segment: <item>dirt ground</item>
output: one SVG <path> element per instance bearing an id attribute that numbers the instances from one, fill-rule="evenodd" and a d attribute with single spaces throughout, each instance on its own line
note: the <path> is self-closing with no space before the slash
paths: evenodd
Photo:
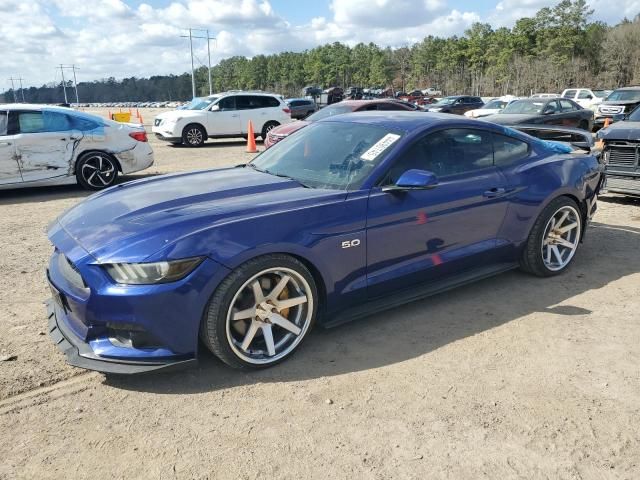
<path id="1" fill-rule="evenodd" d="M 237 478 L 336 479 L 639 479 L 640 471 L 640 201 L 617 196 L 602 197 L 597 214 L 572 268 L 562 276 L 542 280 L 515 271 L 331 330 L 316 330 L 293 358 L 277 367 L 256 373 L 237 373 L 204 352 L 199 367 L 176 373 L 120 378 L 70 368 L 48 338 L 43 302 L 48 296 L 44 272 L 51 250 L 44 232 L 48 222 L 87 195 L 78 186 L 0 192 L 1 255 L 0 260 L 0 427 L 0 479 L 118 478 L 189 479 Z M 150 170 L 123 180 L 162 173 L 242 163 L 248 159 L 243 142 L 219 141 L 196 150 L 172 147 L 151 139 L 157 161 Z M 155 112 L 140 110 L 149 125 Z"/>

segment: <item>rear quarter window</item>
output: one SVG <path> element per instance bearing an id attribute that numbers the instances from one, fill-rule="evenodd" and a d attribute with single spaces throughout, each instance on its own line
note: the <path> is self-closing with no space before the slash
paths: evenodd
<path id="1" fill-rule="evenodd" d="M 494 164 L 499 167 L 507 166 L 524 159 L 529 156 L 529 145 L 525 142 L 512 137 L 493 133 L 494 153 Z"/>
<path id="2" fill-rule="evenodd" d="M 96 129 L 99 125 L 98 123 L 89 119 L 84 118 L 71 115 L 69 116 L 70 124 L 71 128 L 76 130 L 85 131 L 90 131 Z"/>

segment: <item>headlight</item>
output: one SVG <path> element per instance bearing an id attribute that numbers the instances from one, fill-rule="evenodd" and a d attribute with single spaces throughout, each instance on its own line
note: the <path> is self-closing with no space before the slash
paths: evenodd
<path id="1" fill-rule="evenodd" d="M 107 264 L 103 265 L 107 272 L 114 281 L 120 284 L 135 285 L 141 285 L 173 282 L 182 279 L 195 269 L 202 261 L 204 257 L 198 257 L 172 261 L 168 261 L 148 263 L 121 263 Z"/>
<path id="2" fill-rule="evenodd" d="M 442 108 L 429 108 L 429 111 L 432 112 L 438 112 L 442 110 Z"/>

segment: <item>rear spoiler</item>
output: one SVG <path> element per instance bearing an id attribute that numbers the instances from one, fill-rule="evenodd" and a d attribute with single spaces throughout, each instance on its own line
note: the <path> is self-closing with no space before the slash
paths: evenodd
<path id="1" fill-rule="evenodd" d="M 595 144 L 592 134 L 586 130 L 569 127 L 541 125 L 528 125 L 511 125 L 508 127 L 517 130 L 542 140 L 559 142 L 569 144 L 574 147 L 587 151 L 591 151 Z"/>

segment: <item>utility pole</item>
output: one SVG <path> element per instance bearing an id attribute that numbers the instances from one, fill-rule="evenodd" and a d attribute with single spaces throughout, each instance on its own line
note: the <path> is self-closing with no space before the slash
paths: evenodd
<path id="1" fill-rule="evenodd" d="M 208 73 L 209 95 L 213 94 L 212 89 L 211 62 L 210 40 L 215 40 L 215 37 L 210 37 L 208 29 L 197 29 L 189 28 L 189 34 L 188 36 L 190 44 L 191 65 L 192 69 L 192 89 L 193 97 L 196 98 L 195 73 L 193 53 L 193 46 L 192 42 L 193 38 L 203 39 L 207 39 L 208 67 Z M 206 32 L 206 36 L 201 36 L 193 35 L 193 31 L 199 31 Z M 181 38 L 187 38 L 187 35 L 182 35 Z"/>
<path id="2" fill-rule="evenodd" d="M 76 71 L 80 69 L 74 65 L 76 64 L 68 65 L 62 65 L 61 63 L 59 67 L 61 71 L 63 87 L 65 103 L 68 103 L 68 99 L 66 89 L 66 84 L 64 76 L 64 69 L 71 69 L 73 73 L 74 86 L 76 101 L 76 105 L 79 101 L 77 86 Z"/>
<path id="3" fill-rule="evenodd" d="M 60 65 L 60 67 L 62 78 L 62 83 L 64 95 L 64 98 L 65 104 L 68 104 L 68 102 L 66 90 L 66 83 L 64 77 L 64 67 L 61 63 Z"/>
<path id="4" fill-rule="evenodd" d="M 76 70 L 75 63 L 72 67 L 74 81 L 74 85 L 76 100 L 76 104 L 79 104 L 79 100 L 77 87 Z"/>
<path id="5" fill-rule="evenodd" d="M 9 80 L 11 81 L 13 94 L 14 98 L 14 102 L 18 103 L 16 92 L 14 86 L 14 81 L 18 81 L 20 86 L 19 88 L 22 99 L 22 102 L 25 103 L 24 91 L 22 85 L 22 78 L 10 78 Z"/>
<path id="6" fill-rule="evenodd" d="M 14 103 L 18 103 L 17 100 L 15 88 L 14 83 L 14 79 L 12 78 L 8 79 L 11 81 L 13 97 L 14 97 Z"/>

